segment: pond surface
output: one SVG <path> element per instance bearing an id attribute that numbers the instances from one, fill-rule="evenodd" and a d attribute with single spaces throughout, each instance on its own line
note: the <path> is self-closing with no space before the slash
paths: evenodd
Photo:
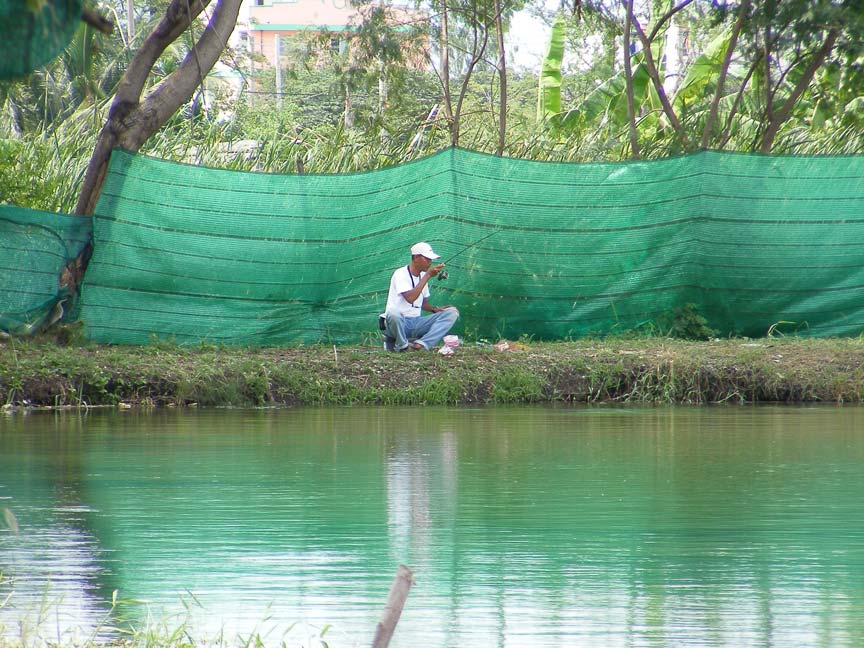
<path id="1" fill-rule="evenodd" d="M 21 533 L 0 529 L 0 623 L 4 635 L 34 643 L 110 634 L 109 625 L 130 621 L 205 638 L 261 636 L 266 644 L 300 645 L 369 646 L 398 564 L 408 564 L 416 578 L 391 646 L 411 647 L 692 646 L 851 647 L 864 645 L 864 407 L 708 407 L 626 409 L 492 408 L 488 409 L 372 408 L 253 411 L 216 410 L 0 416 L 0 507 L 13 511 Z"/>

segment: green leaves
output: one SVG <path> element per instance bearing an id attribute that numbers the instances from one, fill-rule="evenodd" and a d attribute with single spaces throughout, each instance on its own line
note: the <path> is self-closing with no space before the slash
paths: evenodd
<path id="1" fill-rule="evenodd" d="M 708 98 L 711 90 L 715 87 L 722 63 L 730 41 L 730 36 L 729 32 L 724 32 L 710 41 L 705 49 L 688 68 L 685 76 L 674 98 L 675 107 L 691 106 L 699 102 L 705 102 Z"/>
<path id="2" fill-rule="evenodd" d="M 546 56 L 542 64 L 539 79 L 537 110 L 537 121 L 541 122 L 561 112 L 561 70 L 563 58 L 567 24 L 564 16 L 559 14 L 552 27 L 549 45 Z"/>

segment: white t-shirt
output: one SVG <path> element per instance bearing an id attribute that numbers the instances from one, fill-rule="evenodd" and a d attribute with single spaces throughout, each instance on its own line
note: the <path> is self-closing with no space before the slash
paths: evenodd
<path id="1" fill-rule="evenodd" d="M 404 297 L 402 293 L 411 291 L 426 273 L 421 273 L 420 277 L 415 277 L 407 265 L 396 269 L 391 277 L 386 310 L 396 309 L 401 314 L 406 317 L 420 317 L 424 298 L 428 299 L 430 294 L 428 284 L 424 286 L 422 292 L 413 303 L 409 303 Z"/>

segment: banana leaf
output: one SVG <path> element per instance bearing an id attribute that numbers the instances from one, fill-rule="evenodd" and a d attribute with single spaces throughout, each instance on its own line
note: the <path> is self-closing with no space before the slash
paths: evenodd
<path id="1" fill-rule="evenodd" d="M 561 112 L 561 70 L 563 58 L 566 34 L 566 21 L 563 15 L 559 15 L 553 24 L 547 54 L 542 64 L 539 77 L 537 111 L 536 117 L 538 122 L 544 121 L 548 118 Z"/>
<path id="2" fill-rule="evenodd" d="M 622 72 L 600 84 L 588 95 L 578 107 L 567 111 L 562 116 L 560 121 L 563 127 L 574 127 L 578 124 L 586 125 L 600 121 L 609 122 L 616 126 L 626 126 L 628 117 L 625 74 Z M 650 78 L 644 63 L 640 63 L 633 69 L 632 76 L 634 95 L 634 103 L 637 111 L 650 97 Z"/>
<path id="3" fill-rule="evenodd" d="M 716 38 L 709 43 L 705 50 L 689 67 L 673 99 L 673 104 L 677 109 L 683 105 L 692 106 L 702 100 L 706 103 L 710 103 L 711 96 L 707 89 L 715 87 L 718 80 L 720 71 L 729 43 L 731 35 L 727 33 Z M 727 87 L 727 93 L 731 91 Z"/>

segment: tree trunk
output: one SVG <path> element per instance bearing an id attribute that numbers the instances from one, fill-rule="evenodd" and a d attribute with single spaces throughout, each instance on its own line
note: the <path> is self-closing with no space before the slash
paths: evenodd
<path id="1" fill-rule="evenodd" d="M 477 13 L 477 2 L 472 5 L 473 13 L 471 23 L 473 34 L 473 40 L 470 52 L 471 59 L 461 85 L 460 92 L 453 115 L 451 142 L 452 146 L 458 146 L 461 111 L 473 72 L 478 62 L 483 58 L 488 43 L 490 20 L 484 10 L 482 17 Z M 482 27 L 482 36 L 479 32 Z"/>
<path id="2" fill-rule="evenodd" d="M 455 127 L 450 86 L 449 43 L 449 38 L 448 11 L 447 0 L 442 0 L 441 17 L 441 35 L 440 39 L 441 59 L 441 77 L 443 96 L 443 105 L 446 120 L 451 131 L 451 142 L 454 146 L 458 141 L 458 131 Z"/>
<path id="3" fill-rule="evenodd" d="M 642 44 L 645 63 L 647 71 L 660 100 L 664 112 L 671 126 L 685 149 L 689 149 L 689 141 L 683 127 L 674 110 L 663 87 L 663 81 L 660 77 L 651 49 L 652 42 L 667 21 L 693 1 L 691 0 L 683 0 L 680 4 L 676 5 L 660 18 L 651 33 L 650 37 L 646 35 L 635 15 L 629 11 L 629 16 Z"/>
<path id="4" fill-rule="evenodd" d="M 668 96 L 674 95 L 678 88 L 680 80 L 680 69 L 681 65 L 679 52 L 680 48 L 680 30 L 675 22 L 673 17 L 670 21 L 669 26 L 666 32 L 664 50 L 665 63 L 663 84 L 664 90 Z"/>
<path id="5" fill-rule="evenodd" d="M 378 61 L 378 87 L 379 91 L 378 106 L 378 112 L 379 116 L 383 116 L 384 113 L 389 105 L 389 90 L 386 72 L 386 65 L 383 59 L 379 58 Z"/>
<path id="6" fill-rule="evenodd" d="M 277 105 L 277 109 L 281 111 L 283 107 L 282 86 L 282 67 L 281 62 L 282 58 L 281 45 L 282 40 L 281 35 L 277 33 L 274 38 L 275 81 L 275 85 Z"/>
<path id="7" fill-rule="evenodd" d="M 502 156 L 505 144 L 506 127 L 507 117 L 507 76 L 502 8 L 500 0 L 495 0 L 494 4 L 495 14 L 495 20 L 499 58 L 498 63 L 499 87 L 498 143 L 496 153 L 497 156 Z"/>
<path id="8" fill-rule="evenodd" d="M 628 113 L 628 126 L 632 158 L 638 160 L 640 155 L 635 117 L 635 108 L 634 93 L 632 75 L 631 52 L 631 31 L 633 12 L 633 0 L 628 0 L 626 10 L 627 12 L 623 37 L 623 62 L 625 74 L 626 94 Z"/>
<path id="9" fill-rule="evenodd" d="M 716 90 L 706 119 L 699 148 L 706 149 L 709 143 L 719 108 L 719 104 L 725 88 L 725 83 L 738 38 L 749 10 L 750 0 L 742 0 L 738 17 L 732 31 L 725 55 L 719 72 Z"/>
<path id="10" fill-rule="evenodd" d="M 112 150 L 117 146 L 135 153 L 190 98 L 223 52 L 236 23 L 241 0 L 218 0 L 212 16 L 202 35 L 178 68 L 158 85 L 142 102 L 141 97 L 153 66 L 164 51 L 191 26 L 193 21 L 205 8 L 210 0 L 172 0 L 160 22 L 149 35 L 131 62 L 119 85 L 87 169 L 75 212 L 81 215 L 92 214 L 101 191 Z"/>
<path id="11" fill-rule="evenodd" d="M 130 48 L 134 47 L 135 33 L 135 21 L 134 4 L 133 0 L 127 0 L 126 6 L 127 10 L 127 31 L 128 45 Z"/>

